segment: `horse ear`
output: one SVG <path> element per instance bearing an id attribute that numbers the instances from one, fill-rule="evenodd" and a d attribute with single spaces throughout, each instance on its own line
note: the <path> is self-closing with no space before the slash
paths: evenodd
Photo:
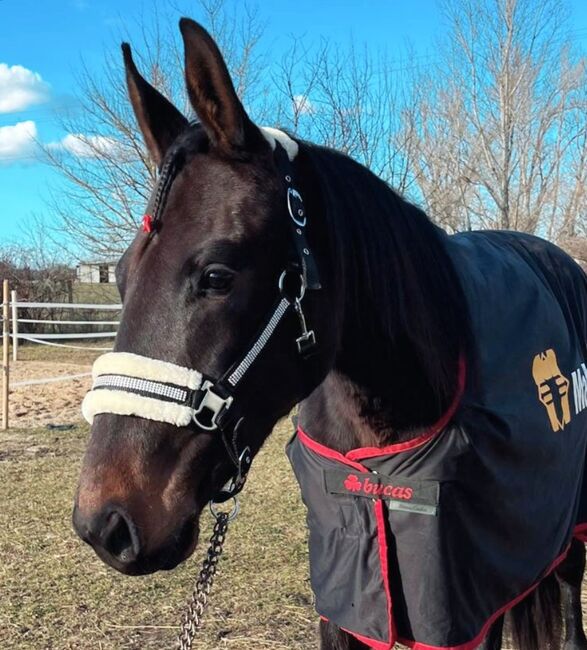
<path id="1" fill-rule="evenodd" d="M 188 120 L 160 93 L 141 76 L 133 60 L 129 43 L 122 43 L 122 49 L 125 67 L 128 92 L 135 115 L 149 151 L 158 166 L 164 157 L 167 150 L 174 140 L 188 125 Z"/>
<path id="2" fill-rule="evenodd" d="M 259 142 L 260 132 L 247 115 L 236 93 L 223 57 L 215 42 L 205 29 L 193 20 L 183 17 L 180 21 L 180 29 L 183 37 L 185 50 L 185 72 L 188 95 L 194 109 L 215 146 L 229 153 L 250 148 L 255 141 Z"/>

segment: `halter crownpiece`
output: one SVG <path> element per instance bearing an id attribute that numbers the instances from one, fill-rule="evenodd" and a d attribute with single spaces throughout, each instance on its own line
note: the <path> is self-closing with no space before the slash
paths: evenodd
<path id="1" fill-rule="evenodd" d="M 299 146 L 296 141 L 283 131 L 272 127 L 260 127 L 260 130 L 263 136 L 269 143 L 275 152 L 277 142 L 281 145 L 287 154 L 288 159 L 292 161 L 295 159 L 299 151 Z"/>

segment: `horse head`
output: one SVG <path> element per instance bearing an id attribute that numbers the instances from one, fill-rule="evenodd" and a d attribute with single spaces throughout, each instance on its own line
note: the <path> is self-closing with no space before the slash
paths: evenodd
<path id="1" fill-rule="evenodd" d="M 96 362 L 95 383 L 84 404 L 85 415 L 93 424 L 84 459 L 72 518 L 77 532 L 109 565 L 127 574 L 139 574 L 172 568 L 192 554 L 198 539 L 198 520 L 205 505 L 221 493 L 228 497 L 239 489 L 249 464 L 278 420 L 323 380 L 334 360 L 335 320 L 332 298 L 325 289 L 329 283 L 324 226 L 305 214 L 320 210 L 320 200 L 297 143 L 283 133 L 257 127 L 248 116 L 238 98 L 221 54 L 210 35 L 194 21 L 182 18 L 180 25 L 185 47 L 185 73 L 188 96 L 200 122 L 192 123 L 138 73 L 128 45 L 123 45 L 128 93 L 146 145 L 160 172 L 142 227 L 117 265 L 117 281 L 124 303 L 114 351 Z M 232 478 L 232 488 L 221 490 Z"/>

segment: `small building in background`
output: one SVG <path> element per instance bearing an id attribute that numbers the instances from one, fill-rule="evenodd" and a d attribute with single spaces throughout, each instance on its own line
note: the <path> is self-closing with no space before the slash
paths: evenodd
<path id="1" fill-rule="evenodd" d="M 76 282 L 83 284 L 115 284 L 115 270 L 117 261 L 97 261 L 93 262 L 80 262 L 76 268 Z"/>

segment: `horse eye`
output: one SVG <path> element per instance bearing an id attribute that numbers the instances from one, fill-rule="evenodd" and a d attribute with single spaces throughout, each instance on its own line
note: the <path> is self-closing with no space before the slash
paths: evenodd
<path id="1" fill-rule="evenodd" d="M 201 277 L 200 286 L 201 290 L 211 290 L 221 292 L 226 292 L 231 288 L 233 279 L 233 273 L 229 270 L 225 268 L 216 266 L 210 266 L 205 269 Z"/>

